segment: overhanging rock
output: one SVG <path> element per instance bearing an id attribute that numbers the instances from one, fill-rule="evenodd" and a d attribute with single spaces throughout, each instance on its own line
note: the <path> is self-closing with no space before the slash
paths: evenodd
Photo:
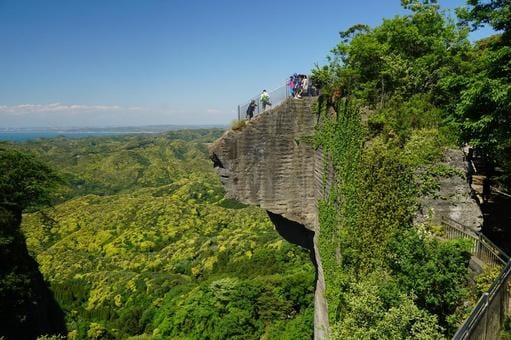
<path id="1" fill-rule="evenodd" d="M 240 131 L 229 131 L 209 147 L 211 156 L 220 175 L 228 197 L 233 198 L 243 203 L 257 206 L 302 224 L 311 230 L 315 229 L 317 215 L 316 210 L 317 199 L 321 186 L 321 178 L 315 178 L 315 171 L 322 172 L 322 156 L 313 148 L 311 139 L 317 119 L 312 109 L 314 99 L 309 98 L 298 99 L 289 99 L 278 107 L 261 114 L 251 121 Z"/>
<path id="2" fill-rule="evenodd" d="M 316 98 L 294 99 L 290 98 L 277 107 L 262 113 L 238 131 L 228 131 L 209 147 L 210 156 L 220 176 L 228 197 L 233 198 L 243 203 L 258 206 L 274 214 L 295 222 L 314 232 L 313 247 L 313 256 L 316 267 L 316 277 L 314 331 L 316 339 L 323 339 L 328 337 L 328 314 L 326 300 L 324 294 L 325 287 L 322 267 L 317 245 L 317 237 L 319 229 L 317 203 L 324 192 L 323 178 L 324 168 L 322 153 L 314 148 L 312 138 L 318 119 L 314 109 Z"/>

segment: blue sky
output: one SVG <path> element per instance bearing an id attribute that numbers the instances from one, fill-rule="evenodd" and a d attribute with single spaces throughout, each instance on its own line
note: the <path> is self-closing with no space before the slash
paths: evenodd
<path id="1" fill-rule="evenodd" d="M 0 0 L 0 127 L 91 126 L 115 126 L 165 124 L 227 124 L 234 118 L 236 106 L 265 88 L 276 88 L 291 72 L 307 73 L 316 63 L 323 64 L 330 49 L 339 42 L 338 32 L 358 23 L 377 25 L 384 18 L 403 13 L 399 0 L 320 0 L 314 1 L 168 0 Z M 453 8 L 464 4 L 466 0 L 439 0 L 442 7 Z M 475 34 L 474 39 L 489 33 L 483 32 Z"/>

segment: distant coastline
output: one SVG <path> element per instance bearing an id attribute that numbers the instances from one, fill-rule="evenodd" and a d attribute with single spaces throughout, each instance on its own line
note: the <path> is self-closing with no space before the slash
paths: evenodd
<path id="1" fill-rule="evenodd" d="M 225 128 L 225 125 L 153 125 L 155 126 L 115 127 L 81 127 L 59 128 L 55 127 L 37 128 L 0 128 L 0 141 L 24 141 L 42 138 L 55 138 L 59 137 L 70 138 L 98 137 L 128 134 L 151 134 L 177 130 L 190 129 L 219 128 Z"/>

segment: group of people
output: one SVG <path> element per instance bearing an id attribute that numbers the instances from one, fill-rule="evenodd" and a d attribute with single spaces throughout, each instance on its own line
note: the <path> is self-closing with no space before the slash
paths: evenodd
<path id="1" fill-rule="evenodd" d="M 286 85 L 289 87 L 290 93 L 293 98 L 298 99 L 305 95 L 307 96 L 310 95 L 309 86 L 309 81 L 307 75 L 294 73 L 289 79 Z M 263 112 L 265 111 L 268 106 L 272 106 L 268 92 L 265 90 L 263 90 L 259 97 Z M 254 116 L 255 111 L 257 106 L 255 98 L 249 104 L 246 111 L 246 116 L 248 120 L 251 120 Z"/>
<path id="2" fill-rule="evenodd" d="M 290 90 L 290 93 L 293 98 L 298 99 L 302 97 L 302 95 L 309 95 L 309 82 L 307 76 L 302 74 L 299 75 L 295 73 L 289 78 L 288 84 L 287 84 Z"/>
<path id="3" fill-rule="evenodd" d="M 259 99 L 262 105 L 263 111 L 265 111 L 267 106 L 272 106 L 272 105 L 270 101 L 270 97 L 266 90 L 264 89 L 260 95 Z M 253 118 L 255 110 L 257 106 L 255 100 L 251 100 L 247 108 L 246 115 L 248 120 L 250 120 Z"/>

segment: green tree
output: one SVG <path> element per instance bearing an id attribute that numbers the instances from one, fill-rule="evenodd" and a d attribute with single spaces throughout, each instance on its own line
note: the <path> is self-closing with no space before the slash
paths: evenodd
<path id="1" fill-rule="evenodd" d="M 11 149 L 4 148 L 0 146 L 0 205 L 12 207 L 21 211 L 32 206 L 49 202 L 52 195 L 52 191 L 58 182 L 58 177 L 50 167 L 30 154 L 24 153 Z"/>
<path id="2" fill-rule="evenodd" d="M 458 312 L 466 300 L 468 253 L 463 246 L 433 241 L 428 235 L 420 235 L 411 224 L 420 194 L 436 191 L 435 173 L 451 173 L 437 168 L 445 147 L 464 134 L 458 130 L 464 123 L 457 112 L 460 94 L 467 86 L 467 75 L 473 75 L 477 69 L 478 53 L 467 39 L 468 29 L 458 27 L 453 20 L 449 19 L 435 1 L 403 0 L 402 5 L 410 13 L 383 20 L 382 24 L 373 28 L 358 24 L 341 33 L 341 42 L 330 52 L 328 65 L 313 71 L 314 78 L 325 87 L 327 100 L 320 98 L 321 123 L 318 128 L 317 141 L 335 169 L 330 194 L 320 203 L 320 226 L 319 245 L 325 277 L 330 317 L 334 338 L 436 338 L 449 335 L 460 321 Z M 328 105 L 338 106 L 333 116 Z M 379 277 L 371 277 L 376 271 Z"/>
<path id="3" fill-rule="evenodd" d="M 63 173 L 67 180 L 64 199 L 51 208 L 25 214 L 23 227 L 30 250 L 36 254 L 41 270 L 49 281 L 57 299 L 65 311 L 70 338 L 111 337 L 122 339 L 140 335 L 161 337 L 222 339 L 273 336 L 280 338 L 311 338 L 313 329 L 312 313 L 313 307 L 314 269 L 307 251 L 282 240 L 263 210 L 244 206 L 225 199 L 221 183 L 208 158 L 206 143 L 213 141 L 223 132 L 218 129 L 205 130 L 187 130 L 155 135 L 98 138 L 42 140 L 13 145 L 18 149 L 32 151 Z"/>
<path id="4" fill-rule="evenodd" d="M 504 170 L 502 182 L 507 188 L 511 188 L 511 161 L 508 155 L 511 153 L 511 94 L 511 4 L 508 0 L 492 0 L 488 2 L 477 0 L 467 0 L 468 6 L 458 10 L 462 23 L 475 29 L 483 25 L 490 25 L 501 34 L 481 41 L 475 47 L 477 54 L 473 61 L 475 71 L 467 75 L 462 88 L 456 110 L 462 128 L 464 140 L 477 146 L 487 153 L 489 157 L 495 161 L 496 165 Z"/>
<path id="5" fill-rule="evenodd" d="M 498 31 L 503 31 L 506 40 L 510 38 L 509 34 L 511 33 L 511 3 L 507 0 L 492 0 L 488 1 L 476 0 L 467 0 L 468 6 L 458 9 L 458 15 L 462 20 L 463 23 L 471 25 L 473 29 L 476 29 L 483 25 L 488 24 Z"/>

